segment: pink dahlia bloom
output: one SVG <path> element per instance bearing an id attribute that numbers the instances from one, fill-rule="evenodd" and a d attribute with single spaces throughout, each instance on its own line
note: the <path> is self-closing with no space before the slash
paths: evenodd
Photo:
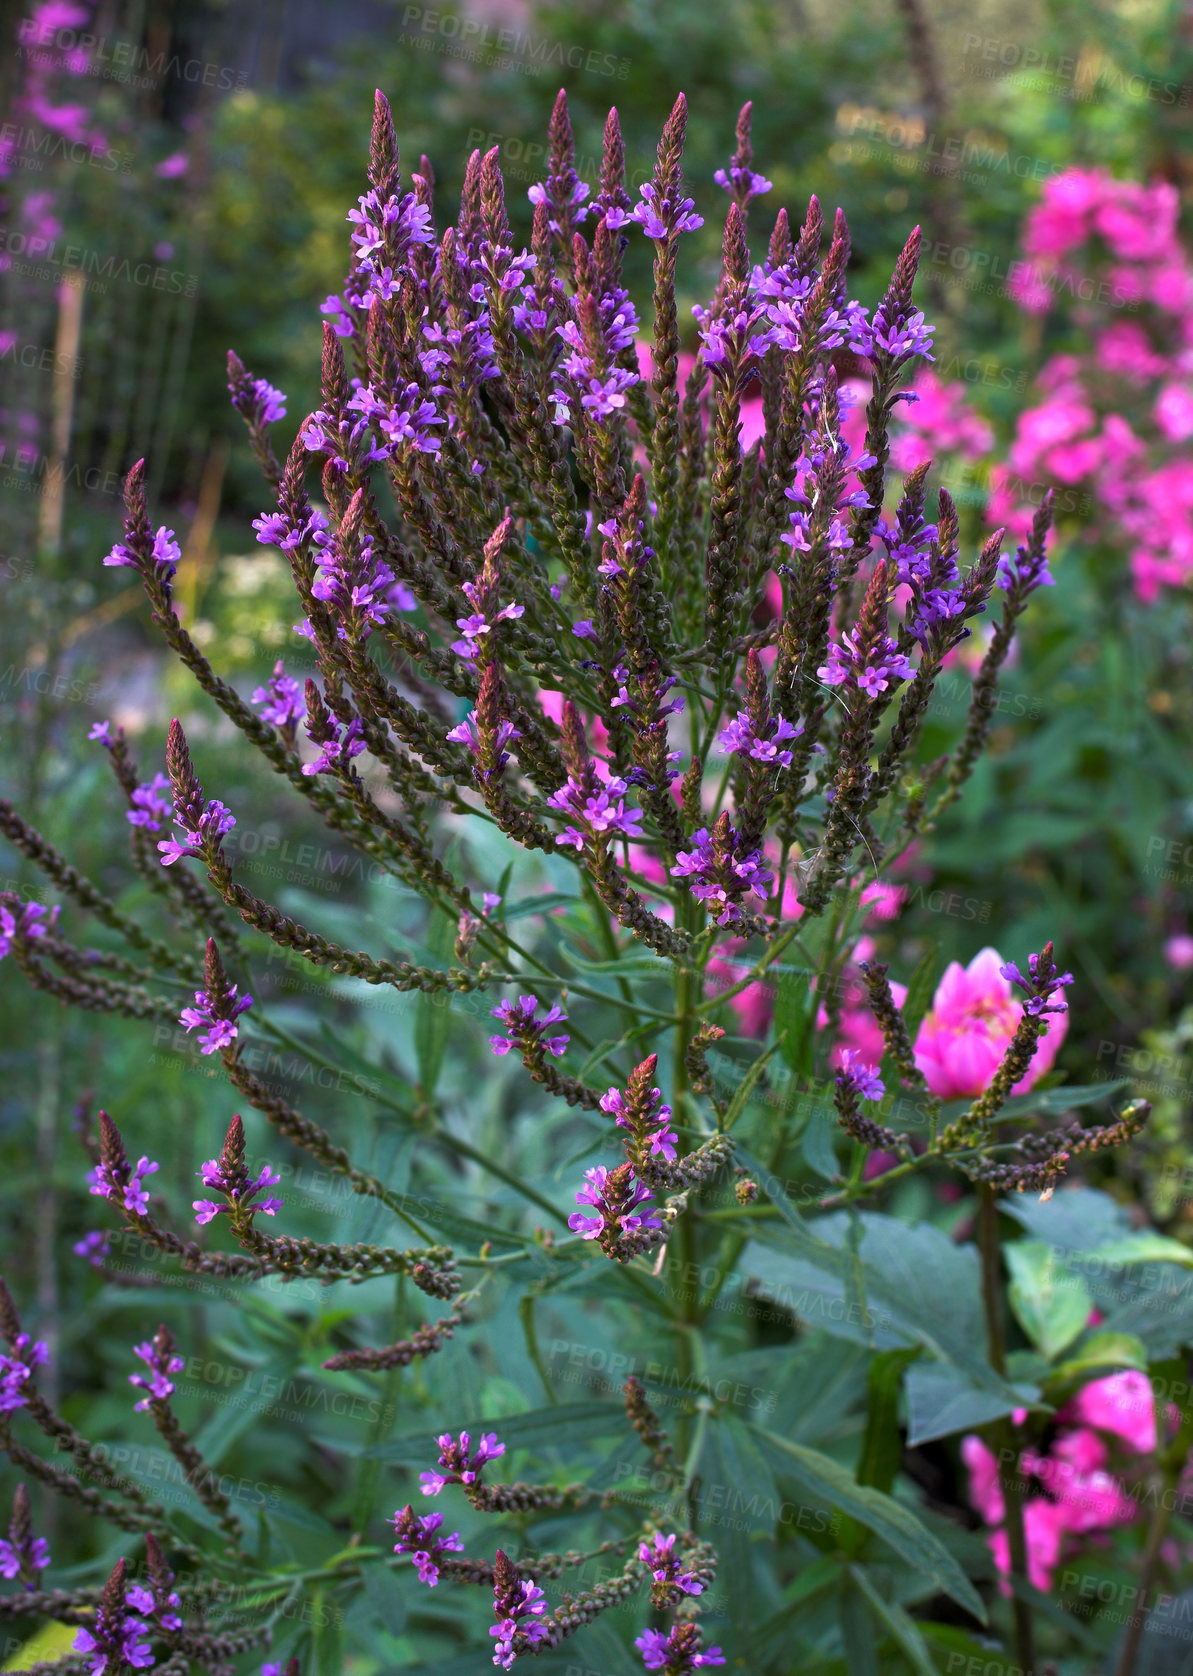
<path id="1" fill-rule="evenodd" d="M 924 1017 L 915 1041 L 915 1059 L 933 1094 L 945 1099 L 975 1097 L 986 1090 L 1019 1024 L 1022 1008 L 1014 998 L 1011 983 L 999 975 L 1003 960 L 998 951 L 988 947 L 975 956 L 966 969 L 954 961 L 946 970 L 936 992 L 931 1011 Z M 1011 1090 L 1016 1094 L 1027 1092 L 1051 1069 L 1067 1029 L 1067 1013 L 1051 1014 L 1027 1072 Z"/>

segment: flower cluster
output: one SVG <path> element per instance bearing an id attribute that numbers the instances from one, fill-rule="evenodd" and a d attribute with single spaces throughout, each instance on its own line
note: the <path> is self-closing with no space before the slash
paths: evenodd
<path id="1" fill-rule="evenodd" d="M 285 673 L 283 660 L 279 658 L 265 686 L 256 688 L 251 695 L 252 702 L 261 707 L 262 720 L 280 728 L 292 728 L 305 714 L 301 688 L 298 681 Z"/>
<path id="2" fill-rule="evenodd" d="M 231 392 L 231 402 L 250 424 L 260 425 L 273 423 L 285 417 L 287 396 L 263 378 L 248 378 Z"/>
<path id="3" fill-rule="evenodd" d="M 204 1162 L 198 1172 L 205 1186 L 223 1194 L 226 1202 L 222 1204 L 206 1199 L 193 1201 L 196 1222 L 206 1224 L 220 1214 L 228 1213 L 236 1223 L 262 1213 L 273 1217 L 285 1202 L 277 1196 L 253 1202 L 266 1188 L 279 1184 L 281 1178 L 265 1164 L 255 1179 L 250 1177 L 245 1161 L 245 1140 L 242 1122 L 239 1116 L 234 1116 L 230 1123 L 220 1158 Z"/>
<path id="4" fill-rule="evenodd" d="M 161 525 L 152 540 L 146 564 L 129 543 L 116 543 L 102 561 L 105 567 L 130 567 L 143 572 L 150 564 L 156 579 L 167 583 L 172 580 L 181 558 L 181 549 L 173 531 Z"/>
<path id="5" fill-rule="evenodd" d="M 700 828 L 692 836 L 693 850 L 677 852 L 676 862 L 670 869 L 671 876 L 692 880 L 688 888 L 697 901 L 712 904 L 717 924 L 723 927 L 738 924 L 742 919 L 741 899 L 751 893 L 765 903 L 773 875 L 764 865 L 761 851 L 755 847 L 742 852 L 739 832 L 731 825 L 727 811 L 720 816 L 712 829 Z"/>
<path id="6" fill-rule="evenodd" d="M 145 1177 L 158 1171 L 161 1166 L 142 1155 L 135 1166 L 127 1165 L 122 1172 L 108 1162 L 102 1161 L 93 1168 L 89 1175 L 89 1190 L 92 1195 L 104 1197 L 131 1214 L 143 1215 L 147 1212 L 149 1193 L 142 1183 Z"/>
<path id="7" fill-rule="evenodd" d="M 676 1623 L 668 1634 L 649 1628 L 634 1640 L 647 1670 L 663 1670 L 676 1673 L 685 1673 L 701 1668 L 724 1665 L 726 1660 L 719 1645 L 704 1649 L 698 1624 L 690 1623 Z"/>
<path id="8" fill-rule="evenodd" d="M 1154 1391 L 1145 1374 L 1130 1369 L 1084 1385 L 1056 1418 L 1062 1423 L 1046 1449 L 1026 1448 L 1017 1465 L 1022 1478 L 1036 1482 L 1023 1508 L 1029 1579 L 1035 1588 L 1047 1591 L 1065 1551 L 1083 1536 L 1104 1541 L 1106 1532 L 1137 1519 L 1140 1503 L 1125 1491 L 1120 1477 L 1111 1471 L 1107 1436 L 1132 1455 L 1151 1455 L 1157 1444 Z M 962 1442 L 962 1457 L 968 1470 L 970 1501 L 991 1530 L 987 1541 L 1003 1579 L 1009 1575 L 1010 1563 L 1005 1504 L 995 1455 L 979 1437 L 970 1434 Z"/>
<path id="9" fill-rule="evenodd" d="M 56 924 L 60 911 L 58 905 L 50 909 L 31 901 L 15 909 L 6 902 L 0 900 L 0 959 L 10 954 L 14 940 L 36 939 L 43 936 Z"/>
<path id="10" fill-rule="evenodd" d="M 138 1411 L 148 1410 L 154 1402 L 164 1402 L 173 1394 L 175 1387 L 170 1376 L 183 1371 L 185 1360 L 174 1353 L 173 1340 L 165 1327 L 159 1329 L 154 1339 L 134 1346 L 134 1353 L 149 1369 L 149 1377 L 135 1372 L 129 1376 L 129 1382 L 146 1391 L 147 1395 L 133 1406 Z"/>
<path id="11" fill-rule="evenodd" d="M 835 1079 L 839 1088 L 850 1091 L 860 1098 L 870 1101 L 882 1100 L 886 1087 L 878 1073 L 878 1068 L 862 1062 L 861 1055 L 855 1050 L 847 1048 L 841 1051 L 839 1058 L 839 1069 Z"/>
<path id="12" fill-rule="evenodd" d="M 631 1240 L 627 1246 L 627 1236 L 652 1235 L 663 1227 L 655 1207 L 651 1201 L 651 1189 L 635 1177 L 629 1163 L 611 1169 L 601 1166 L 592 1167 L 584 1173 L 589 1185 L 576 1193 L 576 1202 L 595 1208 L 595 1217 L 577 1211 L 568 1217 L 568 1226 L 586 1240 L 598 1240 L 610 1254 L 620 1256 L 628 1249 L 635 1249 L 640 1242 Z"/>
<path id="13" fill-rule="evenodd" d="M 472 1447 L 470 1434 L 462 1431 L 456 1440 L 450 1433 L 441 1434 L 436 1440 L 439 1447 L 439 1465 L 444 1471 L 424 1470 L 420 1475 L 422 1494 L 430 1496 L 438 1495 L 448 1484 L 474 1485 L 479 1483 L 484 1464 L 505 1454 L 506 1445 L 499 1441 L 495 1433 L 482 1434 L 476 1447 Z"/>
<path id="14" fill-rule="evenodd" d="M 899 651 L 897 639 L 883 635 L 876 646 L 867 648 L 860 645 L 856 636 L 843 632 L 840 643 L 830 642 L 827 663 L 816 670 L 819 678 L 831 687 L 850 685 L 871 699 L 885 693 L 893 683 L 912 678 L 915 669 L 905 654 Z"/>
<path id="15" fill-rule="evenodd" d="M 517 999 L 502 1002 L 490 1011 L 509 1029 L 509 1036 L 494 1035 L 489 1038 L 492 1051 L 496 1056 L 505 1056 L 514 1046 L 524 1051 L 528 1043 L 540 1044 L 555 1058 L 563 1055 L 570 1039 L 565 1033 L 549 1037 L 546 1032 L 552 1024 L 565 1021 L 568 1015 L 556 1005 L 552 1005 L 541 1018 L 537 1017 L 538 1000 L 532 996 L 522 996 Z"/>
<path id="16" fill-rule="evenodd" d="M 497 1620 L 488 1633 L 495 1638 L 493 1663 L 506 1670 L 511 1669 L 516 1659 L 515 1636 L 520 1637 L 524 1648 L 532 1647 L 540 1642 L 546 1634 L 545 1626 L 533 1620 L 546 1611 L 546 1600 L 543 1590 L 537 1585 L 520 1577 L 515 1566 L 498 1549 L 494 1569 L 494 1613 Z"/>
<path id="17" fill-rule="evenodd" d="M 652 1604 L 661 1609 L 675 1600 L 675 1590 L 681 1594 L 698 1595 L 703 1592 L 704 1584 L 693 1572 L 691 1565 L 675 1552 L 677 1538 L 674 1533 L 666 1536 L 656 1531 L 650 1542 L 643 1541 L 638 1548 L 639 1559 L 648 1567 L 652 1580 Z"/>
<path id="18" fill-rule="evenodd" d="M 11 1354 L 0 1354 L 0 1414 L 7 1413 L 26 1405 L 27 1400 L 23 1390 L 36 1368 L 46 1364 L 49 1358 L 48 1346 L 42 1341 L 37 1341 L 24 1332 L 17 1334 L 10 1342 Z"/>
<path id="19" fill-rule="evenodd" d="M 627 806 L 626 797 L 629 787 L 628 781 L 617 775 L 595 783 L 590 776 L 569 776 L 565 783 L 547 798 L 548 805 L 573 820 L 556 838 L 557 844 L 571 846 L 581 852 L 586 844 L 614 834 L 633 841 L 642 838 L 642 813 Z"/>
<path id="20" fill-rule="evenodd" d="M 160 832 L 173 816 L 173 805 L 170 797 L 163 797 L 161 793 L 169 791 L 169 780 L 158 772 L 151 782 L 139 785 L 131 794 L 132 807 L 127 813 L 126 818 L 131 825 L 153 832 Z"/>
<path id="21" fill-rule="evenodd" d="M 21 1483 L 14 1494 L 12 1517 L 7 1540 L 0 1538 L 0 1575 L 11 1581 L 20 1577 L 29 1591 L 38 1589 L 41 1574 L 51 1563 L 49 1546 L 44 1538 L 34 1537 L 30 1502 L 26 1488 Z"/>
<path id="22" fill-rule="evenodd" d="M 230 1045 L 239 1035 L 238 1017 L 253 1005 L 253 997 L 247 994 L 242 997 L 237 996 L 238 985 L 231 985 L 221 997 L 214 999 L 204 990 L 194 991 L 195 1006 L 182 1008 L 178 1021 L 189 1031 L 204 1025 L 207 1030 L 197 1038 L 202 1055 L 210 1055 Z"/>
<path id="23" fill-rule="evenodd" d="M 443 1523 L 443 1515 L 437 1511 L 422 1516 L 414 1514 L 412 1506 L 408 1504 L 388 1521 L 394 1525 L 397 1538 L 394 1548 L 395 1553 L 411 1555 L 420 1581 L 432 1587 L 438 1584 L 440 1576 L 439 1559 L 444 1553 L 458 1553 L 463 1551 L 463 1541 L 458 1532 L 441 1537 L 436 1534 Z"/>

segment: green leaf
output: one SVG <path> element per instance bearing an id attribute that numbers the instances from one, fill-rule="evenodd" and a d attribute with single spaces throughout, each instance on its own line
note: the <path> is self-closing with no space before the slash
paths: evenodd
<path id="1" fill-rule="evenodd" d="M 438 1084 L 452 1020 L 449 995 L 423 990 L 418 995 L 415 1030 L 415 1043 L 420 1085 L 427 1100 L 433 1099 Z M 454 928 L 450 919 L 441 909 L 433 908 L 427 939 L 437 968 L 445 966 L 454 946 Z"/>
<path id="2" fill-rule="evenodd" d="M 616 959 L 591 960 L 583 956 L 570 944 L 562 943 L 559 951 L 572 968 L 586 975 L 606 976 L 670 982 L 672 977 L 672 964 L 669 960 L 644 954 L 635 949 Z"/>
<path id="3" fill-rule="evenodd" d="M 914 1041 L 919 1026 L 929 1009 L 936 987 L 936 976 L 940 961 L 940 950 L 932 945 L 921 959 L 913 971 L 907 987 L 907 996 L 901 1011 L 910 1038 Z"/>
<path id="4" fill-rule="evenodd" d="M 763 1453 L 770 1458 L 777 1472 L 794 1481 L 810 1498 L 859 1520 L 906 1562 L 984 1624 L 987 1618 L 983 1602 L 949 1550 L 923 1524 L 909 1508 L 872 1487 L 859 1485 L 845 1467 L 827 1456 L 761 1428 L 755 1428 Z"/>
<path id="5" fill-rule="evenodd" d="M 1039 1391 L 1033 1383 L 1009 1384 L 1005 1395 L 979 1388 L 955 1368 L 941 1362 L 920 1362 L 908 1368 L 906 1379 L 908 1406 L 908 1444 L 913 1447 L 935 1439 L 974 1429 L 1009 1414 L 1017 1407 L 1032 1407 L 1038 1405 Z"/>
<path id="6" fill-rule="evenodd" d="M 774 1033 L 784 1061 L 792 1071 L 810 1076 L 813 1072 L 811 1027 L 816 1008 L 815 998 L 810 989 L 813 972 L 793 968 L 778 971 L 774 1011 Z"/>
<path id="7" fill-rule="evenodd" d="M 768 1061 L 777 1049 L 773 1045 L 756 1059 L 732 1097 L 724 1118 L 722 1126 L 725 1132 L 729 1131 L 743 1110 Z"/>
<path id="8" fill-rule="evenodd" d="M 1116 1081 L 1089 1085 L 1062 1085 L 1009 1098 L 1000 1109 L 999 1121 L 1033 1114 L 1054 1115 L 1103 1103 L 1129 1086 L 1129 1078 Z M 941 1108 L 941 1122 L 946 1123 L 970 1110 L 972 1099 L 947 1101 Z"/>
<path id="9" fill-rule="evenodd" d="M 848 1570 L 851 1580 L 877 1619 L 900 1647 L 919 1676 L 940 1676 L 919 1627 L 899 1604 L 887 1601 L 880 1595 L 862 1566 L 851 1565 Z"/>
<path id="10" fill-rule="evenodd" d="M 1088 1290 L 1080 1276 L 1072 1274 L 1053 1248 L 1041 1241 L 1017 1240 L 1005 1246 L 1005 1256 L 1011 1276 L 1009 1297 L 1012 1309 L 1028 1337 L 1049 1361 L 1053 1360 L 1080 1336 L 1090 1316 L 1092 1305 Z"/>
<path id="11" fill-rule="evenodd" d="M 1139 1338 L 1124 1332 L 1108 1332 L 1099 1328 L 1091 1332 L 1087 1339 L 1078 1344 L 1070 1357 L 1050 1370 L 1047 1387 L 1051 1391 L 1084 1383 L 1091 1374 L 1106 1369 L 1133 1369 L 1146 1372 L 1149 1364 L 1147 1350 Z"/>
<path id="12" fill-rule="evenodd" d="M 312 1598 L 312 1634 L 317 1676 L 342 1676 L 344 1668 L 344 1649 L 342 1627 L 343 1615 L 334 1601 L 330 1599 L 322 1588 L 315 1588 Z"/>
<path id="13" fill-rule="evenodd" d="M 850 1571 L 842 1574 L 839 1602 L 839 1621 L 846 1666 L 850 1676 L 879 1676 L 878 1646 L 872 1614 L 866 1609 L 866 1599 L 855 1586 Z"/>
<path id="14" fill-rule="evenodd" d="M 1166 1262 L 1193 1269 L 1193 1249 L 1179 1241 L 1149 1230 L 1144 1230 L 1095 1248 L 1099 1263 L 1128 1266 L 1140 1263 Z"/>
<path id="15" fill-rule="evenodd" d="M 898 1421 L 898 1400 L 900 1384 L 904 1371 L 922 1353 L 919 1346 L 909 1349 L 883 1352 L 873 1357 L 869 1368 L 867 1421 L 857 1472 L 858 1483 L 889 1493 L 894 1483 L 900 1463 L 901 1445 Z"/>
<path id="16" fill-rule="evenodd" d="M 582 902 L 582 897 L 557 893 L 546 893 L 542 895 L 526 898 L 505 906 L 499 915 L 508 923 L 518 919 L 548 912 L 557 907 L 572 908 Z"/>
<path id="17" fill-rule="evenodd" d="M 824 1180 L 831 1183 L 839 1179 L 841 1174 L 841 1165 L 834 1148 L 834 1139 L 840 1132 L 834 1108 L 819 1107 L 813 1110 L 803 1131 L 800 1141 L 802 1153 L 810 1169 Z"/>

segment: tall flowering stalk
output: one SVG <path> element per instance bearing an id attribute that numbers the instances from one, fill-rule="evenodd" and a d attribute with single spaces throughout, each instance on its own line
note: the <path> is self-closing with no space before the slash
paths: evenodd
<path id="1" fill-rule="evenodd" d="M 630 199 L 617 114 L 609 114 L 597 195 L 578 181 L 565 95 L 551 115 L 548 179 L 530 188 L 530 246 L 516 235 L 495 150 L 469 158 L 458 218 L 441 232 L 426 160 L 404 189 L 390 109 L 377 94 L 367 189 L 350 215 L 350 270 L 325 309 L 321 399 L 285 451 L 272 441 L 286 398 L 231 357 L 228 385 L 276 503 L 253 527 L 291 566 L 307 678 L 302 688 L 281 662 L 248 700 L 217 672 L 174 608 L 178 540 L 150 517 L 141 463 L 127 475 L 125 532 L 104 563 L 138 574 L 155 624 L 207 697 L 332 832 L 429 905 L 431 936 L 456 926 L 455 965 L 350 947 L 287 915 L 238 877 L 234 813 L 174 720 L 164 743 L 166 772 L 142 781 L 118 731 L 96 729 L 125 797 L 137 865 L 155 867 L 181 946 L 150 936 L 6 804 L 0 829 L 72 905 L 124 939 L 130 957 L 76 946 L 42 905 L 0 895 L 0 945 L 36 987 L 88 1009 L 181 1023 L 254 1115 L 210 1114 L 223 1148 L 201 1165 L 195 1239 L 174 1231 L 183 1209 L 147 1154 L 133 1164 L 114 1120 L 101 1113 L 90 1192 L 157 1253 L 229 1286 L 401 1276 L 454 1311 L 382 1349 L 351 1342 L 323 1368 L 365 1375 L 441 1353 L 500 1263 L 537 1263 L 536 1285 L 621 1283 L 659 1300 L 680 1387 L 701 1393 L 673 1444 L 634 1378 L 625 1386 L 626 1420 L 646 1444 L 659 1494 L 631 1532 L 628 1499 L 580 1485 L 496 1483 L 483 1475 L 506 1450 L 495 1434 L 443 1433 L 422 1493 L 462 1492 L 474 1512 L 518 1515 L 493 1559 L 473 1557 L 435 1513 L 395 1512 L 396 1549 L 429 1587 L 448 1579 L 493 1589 L 495 1664 L 536 1656 L 637 1593 L 668 1619 L 634 1641 L 647 1669 L 680 1673 L 727 1662 L 697 1621 L 709 1604 L 717 1555 L 700 1533 L 699 1459 L 716 1396 L 692 1348 L 760 1215 L 801 1222 L 777 1182 L 810 1086 L 830 1091 L 848 1161 L 833 1154 L 836 1205 L 870 1192 L 869 1154 L 894 1152 L 889 1178 L 949 1162 L 981 1186 L 1053 1187 L 1073 1154 L 1130 1138 L 1138 1112 L 1105 1129 L 1007 1135 L 1008 1109 L 1064 1005 L 1051 947 L 1001 978 L 1026 996 L 964 1112 L 943 1111 L 885 968 L 858 951 L 863 906 L 890 890 L 881 874 L 962 790 L 986 742 L 992 691 L 1019 617 L 1046 573 L 1047 506 L 1012 560 L 996 535 L 966 563 L 952 500 L 927 501 L 927 461 L 890 484 L 890 423 L 933 342 L 914 295 L 921 239 L 913 230 L 874 311 L 849 296 L 850 228 L 838 210 L 828 240 L 815 198 L 796 233 L 781 209 L 763 251 L 749 245 L 771 183 L 753 169 L 748 105 L 720 183 L 730 198 L 714 295 L 692 312 L 700 346 L 681 384 L 677 271 L 701 218 L 683 180 L 684 98 L 666 121 L 652 178 Z M 568 1123 L 593 1123 L 603 1152 L 566 1205 L 444 1125 L 433 1141 L 486 1170 L 556 1226 L 510 1231 L 505 1252 L 450 1206 L 396 1191 L 257 1074 L 248 1046 L 272 1025 L 249 965 L 266 948 L 359 981 L 499 1020 L 488 1049 L 546 1095 L 539 1150 L 552 1157 Z M 427 1241 L 427 1223 L 477 1250 L 317 1242 L 287 1233 L 273 1165 L 249 1166 L 250 1133 L 260 1125 Z M 223 1578 L 261 1553 L 170 1407 L 181 1358 L 166 1325 L 139 1345 L 133 1383 L 225 1544 L 182 1551 Z M 937 676 L 977 620 L 998 611 L 967 726 L 949 757 L 923 763 L 919 742 Z M 543 1585 L 593 1556 L 543 1554 L 522 1538 L 528 1521 L 568 1514 L 619 1519 L 597 1554 L 618 1553 L 623 1569 L 552 1603 Z M 146 1664 L 150 1611 L 115 1574 L 83 1635 L 98 1661 Z M 87 1459 L 90 1447 L 36 1398 L 38 1347 L 11 1321 L 2 1397 Z M 727 1052 L 734 997 L 775 977 L 781 985 L 772 1042 L 747 1065 Z M 89 1510 L 164 1540 L 164 1512 L 123 1482 L 120 1501 L 85 1495 Z M 514 894 L 548 868 L 569 911 L 558 938 L 525 931 L 537 905 Z M 838 363 L 846 354 L 871 368 L 863 440 L 850 444 Z M 867 1477 L 845 1509 L 891 1534 L 910 1517 Z M 621 282 L 629 239 L 653 246 L 653 321 Z M 934 1588 L 981 1610 L 959 1568 L 923 1529 Z M 845 1040 L 842 994 L 865 980 L 873 1056 Z M 889 1077 L 913 1091 L 924 1137 L 880 1123 Z M 223 1670 L 236 1636 L 198 1630 L 181 1648 Z M 462 838 L 480 826 L 510 864 L 500 884 Z M 1023 1572 L 1022 1521 L 1007 1502 L 1012 1570 Z M 33 1460 L 4 1420 L 3 1442 L 23 1469 Z M 734 1163 L 742 1137 L 775 1168 Z M 356 1540 L 328 1569 L 348 1587 Z M 992 1336 L 990 1377 L 1004 1390 L 1005 1361 Z M 462 1294 L 457 1262 L 480 1270 L 476 1292 Z M 745 437 L 746 406 L 761 402 L 762 432 Z"/>

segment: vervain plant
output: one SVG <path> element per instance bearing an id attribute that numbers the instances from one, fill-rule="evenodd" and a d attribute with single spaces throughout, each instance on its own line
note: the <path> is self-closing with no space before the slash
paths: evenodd
<path id="1" fill-rule="evenodd" d="M 439 234 L 426 159 L 403 191 L 390 109 L 378 93 L 366 193 L 351 213 L 353 257 L 343 291 L 325 304 L 322 407 L 304 420 L 283 464 L 272 440 L 285 398 L 229 356 L 229 389 L 277 503 L 254 527 L 290 560 L 313 676 L 302 685 L 281 664 L 248 701 L 221 678 L 173 607 L 174 532 L 153 526 L 139 464 L 127 475 L 125 535 L 104 562 L 138 572 L 157 628 L 209 698 L 329 828 L 429 905 L 425 948 L 358 950 L 295 921 L 237 877 L 232 812 L 200 777 L 178 720 L 168 729 L 165 776 L 143 782 L 120 728 L 94 728 L 128 804 L 133 862 L 160 898 L 171 931 L 149 931 L 5 804 L 0 827 L 70 905 L 112 933 L 99 950 L 72 941 L 43 904 L 0 897 L 2 942 L 32 986 L 75 1006 L 194 1030 L 247 1109 L 418 1237 L 418 1245 L 322 1242 L 288 1233 L 274 1168 L 250 1169 L 243 1118 L 221 1113 L 189 1233 L 106 1111 L 90 1131 L 91 1190 L 151 1250 L 230 1289 L 399 1276 L 446 1312 L 419 1323 L 402 1288 L 409 1335 L 382 1347 L 351 1340 L 322 1366 L 363 1378 L 465 1353 L 448 1342 L 482 1312 L 490 1284 L 514 1285 L 532 1361 L 536 1301 L 558 1296 L 633 1299 L 654 1345 L 673 1344 L 676 1426 L 665 1428 L 638 1375 L 625 1379 L 615 1428 L 641 1438 L 647 1489 L 612 1482 L 608 1462 L 581 1482 L 493 1483 L 486 1475 L 515 1438 L 445 1429 L 421 1493 L 461 1492 L 473 1512 L 501 1516 L 503 1548 L 470 1551 L 437 1512 L 395 1511 L 396 1547 L 422 1580 L 491 1590 L 495 1664 L 542 1655 L 635 1596 L 649 1595 L 650 1622 L 634 1640 L 647 1668 L 672 1674 L 724 1663 L 747 1628 L 716 1603 L 741 1584 L 738 1544 L 726 1579 L 701 1486 L 711 1472 L 763 1471 L 821 1510 L 822 1584 L 802 1549 L 775 1549 L 774 1578 L 834 1593 L 848 1662 L 863 1619 L 916 1669 L 932 1668 L 906 1604 L 945 1593 L 978 1620 L 986 1607 L 947 1542 L 891 1492 L 898 1465 L 898 1379 L 921 1352 L 998 1439 L 1019 1664 L 1036 1668 L 1013 1414 L 1050 1411 L 1045 1377 L 1008 1373 L 996 1190 L 1052 1192 L 1072 1155 L 1129 1139 L 1146 1108 L 1101 1128 L 1038 1129 L 1031 1115 L 1069 1107 L 1029 1095 L 1070 982 L 1048 948 L 993 978 L 1001 1033 L 979 1081 L 949 1103 L 923 1044 L 932 972 L 896 992 L 881 962 L 852 966 L 867 891 L 964 788 L 985 746 L 999 670 L 1033 590 L 1047 583 L 1048 504 L 1013 557 L 995 536 L 963 566 L 957 512 L 943 490 L 929 511 L 926 464 L 908 475 L 887 513 L 889 426 L 932 336 L 913 300 L 920 234 L 913 230 L 873 313 L 848 297 L 849 231 L 841 211 L 827 234 L 815 198 L 797 228 L 779 211 L 760 259 L 748 235 L 767 181 L 753 169 L 746 105 L 729 165 L 721 272 L 697 320 L 701 349 L 681 387 L 677 267 L 684 235 L 701 224 L 681 177 L 686 104 L 677 99 L 637 205 L 626 192 L 617 112 L 610 112 L 596 197 L 576 177 L 565 96 L 556 101 L 529 251 L 516 248 L 495 153 L 471 156 L 456 223 Z M 232 1670 L 310 1579 L 348 1601 L 387 1554 L 356 1528 L 348 1545 L 301 1574 L 275 1560 L 268 1518 L 251 1529 L 171 1405 L 184 1359 L 167 1325 L 138 1345 L 140 1401 L 206 1517 L 181 1516 L 114 1471 L 38 1391 L 39 1346 L 3 1292 L 3 1444 L 15 1466 L 132 1538 L 105 1587 L 47 1591 L 25 1500 L 14 1513 L 15 1593 L 0 1608 L 79 1626 L 75 1652 L 53 1669 Z M 457 1017 L 492 1013 L 491 1053 L 516 1058 L 545 1095 L 538 1148 L 583 1113 L 600 1147 L 569 1213 L 499 1157 L 440 1127 L 435 1142 L 487 1169 L 557 1228 L 478 1225 L 436 1197 L 401 1194 L 275 1090 L 245 1052 L 249 1032 L 284 1039 L 252 994 L 254 966 L 270 945 L 365 984 L 437 998 Z M 828 1277 L 877 1356 L 863 1454 L 854 1469 L 761 1423 L 726 1416 L 708 1333 L 735 1284 L 798 1313 L 796 1272 Z M 985 1355 L 965 1328 L 907 1326 L 885 1218 L 858 1216 L 862 1195 L 948 1164 L 978 1187 Z M 924 764 L 916 745 L 941 667 L 984 613 L 997 618 L 952 754 Z M 848 353 L 872 369 L 862 451 L 844 442 L 837 362 Z M 844 994 L 862 981 L 883 1043 L 877 1065 L 838 1040 Z M 620 274 L 629 238 L 654 245 L 653 324 L 646 338 Z M 734 997 L 777 982 L 770 1045 L 728 1036 Z M 819 1164 L 822 1218 L 805 1221 L 783 1180 L 798 1145 Z M 561 889 L 540 903 L 514 898 L 536 851 Z M 973 1252 L 945 1244 L 961 1293 L 980 1290 Z M 742 400 L 761 391 L 763 434 L 741 447 Z M 477 828 L 510 857 L 499 878 L 478 867 Z M 32 1423 L 76 1466 L 57 1465 L 23 1439 Z M 587 1547 L 541 1548 L 568 1525 L 593 1535 Z M 704 1610 L 725 1618 L 728 1655 L 705 1637 Z M 542 1447 L 573 1434 L 543 1425 L 519 1436 Z M 935 1053 L 953 1028 L 937 1000 Z M 410 1123 L 433 1122 L 433 1088 Z M 104 1236 L 83 1251 L 104 1272 Z M 573 942 L 552 933 L 561 902 Z"/>

